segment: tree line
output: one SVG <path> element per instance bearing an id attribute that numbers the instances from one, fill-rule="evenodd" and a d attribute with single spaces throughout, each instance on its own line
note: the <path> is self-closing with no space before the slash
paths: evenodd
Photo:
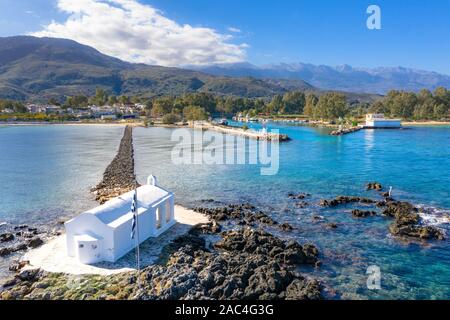
<path id="1" fill-rule="evenodd" d="M 365 103 L 349 104 L 348 99 L 345 94 L 337 92 L 316 93 L 296 91 L 274 96 L 270 98 L 246 98 L 230 96 L 220 96 L 208 93 L 190 93 L 180 96 L 163 96 L 151 98 L 109 95 L 105 90 L 99 88 L 94 95 L 90 97 L 81 95 L 67 97 L 61 105 L 64 108 L 86 108 L 90 105 L 102 106 L 107 105 L 134 103 L 140 103 L 146 105 L 147 115 L 156 118 L 164 117 L 168 123 L 183 118 L 189 120 L 201 120 L 213 115 L 231 116 L 240 113 L 252 117 L 260 115 L 303 115 L 316 120 L 333 120 L 363 116 L 366 113 L 383 113 L 389 117 L 397 117 L 405 119 L 426 120 L 439 120 L 448 117 L 450 106 L 450 90 L 440 87 L 432 91 L 424 89 L 417 93 L 394 90 L 390 91 L 387 95 L 372 103 Z M 19 113 L 27 111 L 23 103 L 9 100 L 0 100 L 0 111 L 7 108 Z M 58 101 L 50 100 L 49 103 L 58 105 Z"/>

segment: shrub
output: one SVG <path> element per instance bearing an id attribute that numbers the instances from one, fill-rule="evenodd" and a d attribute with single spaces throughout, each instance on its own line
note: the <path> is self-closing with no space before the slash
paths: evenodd
<path id="1" fill-rule="evenodd" d="M 178 115 L 170 113 L 170 114 L 165 115 L 162 119 L 162 122 L 165 124 L 175 124 L 175 123 L 180 121 L 181 119 Z"/>

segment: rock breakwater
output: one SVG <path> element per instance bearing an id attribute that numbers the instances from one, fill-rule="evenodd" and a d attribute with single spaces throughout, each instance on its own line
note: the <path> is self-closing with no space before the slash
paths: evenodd
<path id="1" fill-rule="evenodd" d="M 132 127 L 128 126 L 124 129 L 124 134 L 122 139 L 116 156 L 104 172 L 102 181 L 90 191 L 95 195 L 96 201 L 102 204 L 111 199 L 134 189 L 136 185 L 136 179 L 134 171 L 134 155 L 133 146 Z"/>

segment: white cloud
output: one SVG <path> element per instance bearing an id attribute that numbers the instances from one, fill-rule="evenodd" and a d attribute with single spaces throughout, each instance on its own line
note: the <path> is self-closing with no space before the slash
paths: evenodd
<path id="1" fill-rule="evenodd" d="M 247 44 L 231 44 L 232 36 L 219 33 L 214 29 L 202 27 L 194 27 L 188 24 L 182 25 L 165 17 L 162 12 L 148 5 L 142 4 L 135 0 L 57 0 L 58 9 L 71 15 L 64 23 L 52 22 L 41 31 L 31 34 L 40 37 L 55 37 L 71 39 L 86 45 L 94 47 L 103 53 L 128 61 L 133 62 L 170 66 L 193 65 L 202 65 L 240 62 L 245 60 Z"/>
<path id="2" fill-rule="evenodd" d="M 240 33 L 243 32 L 239 29 L 234 27 L 229 27 L 228 30 L 230 32 L 236 33 Z"/>

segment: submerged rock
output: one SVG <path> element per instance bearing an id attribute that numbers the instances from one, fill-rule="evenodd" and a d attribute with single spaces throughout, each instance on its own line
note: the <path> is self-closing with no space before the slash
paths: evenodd
<path id="1" fill-rule="evenodd" d="M 378 201 L 373 200 L 373 199 L 355 196 L 339 196 L 334 199 L 330 200 L 323 199 L 319 204 L 324 207 L 336 207 L 340 205 L 355 203 L 368 204 L 373 204 L 377 202 Z"/>
<path id="2" fill-rule="evenodd" d="M 0 257 L 4 257 L 12 253 L 13 251 L 9 248 L 0 248 Z"/>
<path id="3" fill-rule="evenodd" d="M 9 242 L 14 240 L 15 238 L 13 234 L 11 233 L 4 233 L 0 235 L 0 242 Z"/>
<path id="4" fill-rule="evenodd" d="M 309 196 L 311 195 L 307 193 L 298 193 L 300 194 L 289 193 L 288 196 L 289 199 L 302 200 Z"/>
<path id="5" fill-rule="evenodd" d="M 374 211 L 367 210 L 363 210 L 355 209 L 356 210 L 352 210 L 352 215 L 355 217 L 359 218 L 363 218 L 371 216 L 375 216 L 377 213 Z"/>
<path id="6" fill-rule="evenodd" d="M 383 188 L 381 184 L 377 182 L 371 182 L 366 185 L 366 190 L 372 190 L 381 191 Z"/>
<path id="7" fill-rule="evenodd" d="M 338 227 L 337 223 L 328 223 L 327 226 L 328 229 L 336 229 Z"/>

